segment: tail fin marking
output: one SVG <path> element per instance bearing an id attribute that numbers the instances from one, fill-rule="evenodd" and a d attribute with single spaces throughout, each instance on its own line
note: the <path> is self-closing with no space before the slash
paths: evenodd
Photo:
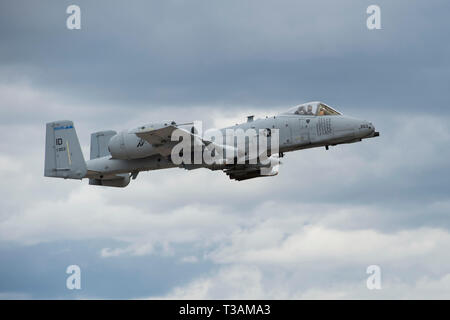
<path id="1" fill-rule="evenodd" d="M 63 120 L 65 121 L 59 121 L 47 123 L 46 128 L 45 170 L 44 175 L 48 177 L 55 177 L 75 179 L 82 179 L 86 174 L 87 170 L 86 165 L 75 129 L 72 121 Z"/>

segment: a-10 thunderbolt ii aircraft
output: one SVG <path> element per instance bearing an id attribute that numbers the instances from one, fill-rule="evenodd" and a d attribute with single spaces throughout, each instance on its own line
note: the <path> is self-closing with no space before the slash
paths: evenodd
<path id="1" fill-rule="evenodd" d="M 69 179 L 89 178 L 89 184 L 114 187 L 126 187 L 131 179 L 135 179 L 140 171 L 146 171 L 177 167 L 188 169 L 207 168 L 213 170 L 222 170 L 232 179 L 239 181 L 259 177 L 277 175 L 280 163 L 279 158 L 287 152 L 309 148 L 334 146 L 340 144 L 359 142 L 363 139 L 379 136 L 373 124 L 369 122 L 345 116 L 331 107 L 321 102 L 308 102 L 294 107 L 285 112 L 275 116 L 258 119 L 248 116 L 247 122 L 218 130 L 223 136 L 231 131 L 250 132 L 241 149 L 237 144 L 237 139 L 210 139 L 200 135 L 193 123 L 181 124 L 171 121 L 150 124 L 118 133 L 114 131 L 102 131 L 91 134 L 90 159 L 85 162 L 72 120 L 46 123 L 45 176 Z M 266 161 L 262 162 L 261 151 L 252 156 L 249 141 L 253 141 L 252 135 L 257 136 L 256 141 L 260 142 L 262 136 L 266 138 Z M 200 155 L 200 161 L 189 162 L 192 158 L 209 150 L 216 161 L 205 161 Z M 180 149 L 180 136 L 192 143 Z M 174 140 L 174 133 L 178 133 Z"/>

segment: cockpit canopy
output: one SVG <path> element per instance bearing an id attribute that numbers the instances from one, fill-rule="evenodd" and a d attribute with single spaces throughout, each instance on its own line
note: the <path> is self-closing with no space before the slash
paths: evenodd
<path id="1" fill-rule="evenodd" d="M 286 112 L 282 114 L 286 114 L 305 115 L 314 116 L 321 116 L 328 115 L 326 116 L 337 115 L 342 115 L 341 113 L 335 110 L 329 106 L 321 102 L 308 102 L 310 103 L 306 103 L 293 107 Z"/>

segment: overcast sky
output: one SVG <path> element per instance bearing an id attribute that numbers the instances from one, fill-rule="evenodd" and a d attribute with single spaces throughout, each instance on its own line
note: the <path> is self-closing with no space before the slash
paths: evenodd
<path id="1" fill-rule="evenodd" d="M 450 298 L 450 161 L 450 61 L 449 22 L 450 4 L 447 0 L 419 1 L 326 0 L 314 1 L 10 1 L 0 1 L 0 240 L 0 299 L 9 298 L 327 298 Z M 372 121 L 382 136 L 355 144 L 309 150 L 286 154 L 278 176 L 237 182 L 218 171 L 173 169 L 143 173 L 125 189 L 90 187 L 87 182 L 43 178 L 45 122 L 67 118 L 74 121 L 84 153 L 88 159 L 90 132 L 109 129 L 118 130 L 162 120 L 190 121 L 202 119 L 207 126 L 225 126 L 244 121 L 247 115 L 272 115 L 309 100 L 321 100 L 348 115 Z M 79 264 L 82 274 L 82 290 L 66 289 L 66 267 Z M 66 8 L 73 3 L 81 7 L 81 30 L 66 29 Z M 373 3 L 381 7 L 381 30 L 366 29 L 366 8 Z M 382 272 L 382 290 L 367 290 L 368 265 L 379 265 Z"/>

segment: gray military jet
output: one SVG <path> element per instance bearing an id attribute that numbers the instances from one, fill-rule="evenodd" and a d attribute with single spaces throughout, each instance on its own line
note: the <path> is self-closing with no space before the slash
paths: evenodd
<path id="1" fill-rule="evenodd" d="M 345 116 L 322 102 L 310 102 L 293 107 L 286 112 L 258 120 L 249 115 L 247 122 L 218 130 L 220 134 L 227 135 L 230 131 L 251 132 L 244 140 L 244 147 L 238 147 L 238 139 L 213 139 L 200 135 L 194 123 L 178 124 L 174 121 L 155 123 L 120 132 L 108 131 L 91 133 L 90 160 L 85 162 L 73 122 L 65 120 L 46 123 L 45 176 L 69 179 L 89 178 L 89 184 L 114 187 L 126 187 L 132 179 L 136 179 L 139 172 L 177 167 L 190 170 L 200 168 L 223 171 L 232 179 L 239 181 L 259 177 L 277 175 L 281 158 L 287 152 L 309 148 L 334 146 L 340 144 L 359 142 L 363 139 L 380 136 L 372 123 Z M 250 141 L 256 141 L 260 145 L 261 137 L 267 140 L 265 153 L 259 149 L 255 157 L 250 151 Z M 216 161 L 204 161 L 200 155 L 208 150 Z M 179 148 L 180 140 L 192 142 L 183 148 Z M 269 161 L 263 161 L 262 152 Z M 201 160 L 191 162 L 192 157 Z"/>

